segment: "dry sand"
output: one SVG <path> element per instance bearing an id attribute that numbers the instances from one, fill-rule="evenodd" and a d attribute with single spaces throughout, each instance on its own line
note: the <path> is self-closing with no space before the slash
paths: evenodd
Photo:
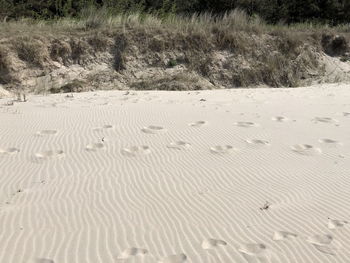
<path id="1" fill-rule="evenodd" d="M 139 92 L 106 91 L 76 94 L 71 99 L 62 94 L 46 96 L 30 96 L 28 102 L 8 106 L 5 98 L 0 101 L 0 263 L 36 262 L 41 263 L 66 263 L 159 262 L 163 263 L 200 262 L 296 263 L 327 262 L 350 262 L 350 188 L 350 85 L 329 85 L 294 89 L 258 89 L 179 92 Z"/>

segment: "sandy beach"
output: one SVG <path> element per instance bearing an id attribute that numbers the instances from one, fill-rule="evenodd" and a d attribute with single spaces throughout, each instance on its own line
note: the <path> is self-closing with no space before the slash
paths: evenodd
<path id="1" fill-rule="evenodd" d="M 163 91 L 101 91 L 87 93 L 28 96 L 28 102 L 8 104 L 9 99 L 0 99 L 0 263 L 80 263 L 145 262 L 176 263 L 187 262 L 286 263 L 339 262 L 348 263 L 350 259 L 350 121 L 350 85 L 336 84 L 293 89 L 235 89 L 208 91 L 175 92 Z"/>

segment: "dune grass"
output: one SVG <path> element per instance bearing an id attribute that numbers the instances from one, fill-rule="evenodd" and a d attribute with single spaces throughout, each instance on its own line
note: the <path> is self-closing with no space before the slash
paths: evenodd
<path id="1" fill-rule="evenodd" d="M 97 9 L 90 7 L 83 10 L 79 18 L 63 18 L 55 20 L 37 20 L 26 18 L 21 19 L 17 21 L 5 21 L 0 22 L 0 33 L 3 34 L 14 32 L 28 32 L 39 30 L 59 32 L 70 32 L 113 29 L 125 29 L 139 27 L 166 30 L 175 30 L 185 32 L 195 32 L 200 33 L 210 32 L 216 28 L 226 31 L 241 31 L 259 33 L 265 33 L 282 31 L 297 32 L 309 32 L 330 31 L 342 33 L 350 33 L 350 24 L 339 25 L 334 27 L 323 24 L 303 23 L 289 25 L 281 24 L 277 24 L 273 25 L 265 23 L 260 17 L 256 16 L 251 17 L 239 8 L 221 15 L 216 15 L 209 13 L 186 15 L 177 15 L 169 14 L 162 17 L 152 14 L 138 12 L 119 14 L 113 14 L 104 8 Z"/>

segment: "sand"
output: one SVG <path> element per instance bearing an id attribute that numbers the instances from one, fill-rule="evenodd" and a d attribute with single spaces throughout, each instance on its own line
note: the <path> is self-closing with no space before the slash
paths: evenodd
<path id="1" fill-rule="evenodd" d="M 277 262 L 285 263 L 336 262 L 348 263 L 350 259 L 350 130 L 350 85 L 325 85 L 298 89 L 247 89 L 181 92 L 143 91 L 105 91 L 76 94 L 72 97 L 61 94 L 45 96 L 28 96 L 28 102 L 7 105 L 8 98 L 0 101 L 0 263 L 34 262 L 38 263 L 157 262 L 165 263 L 198 262 Z"/>

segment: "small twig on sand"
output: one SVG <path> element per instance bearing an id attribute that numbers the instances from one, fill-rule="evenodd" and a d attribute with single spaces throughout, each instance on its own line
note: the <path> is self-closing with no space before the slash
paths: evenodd
<path id="1" fill-rule="evenodd" d="M 12 99 L 11 101 L 7 101 L 6 105 L 9 106 L 13 106 L 14 105 L 14 101 Z"/>
<path id="2" fill-rule="evenodd" d="M 26 94 L 23 92 L 19 92 L 17 93 L 17 97 L 16 101 L 19 102 L 27 102 Z"/>
<path id="3" fill-rule="evenodd" d="M 267 200 L 262 208 L 261 206 L 260 209 L 261 210 L 268 210 L 270 206 L 270 204 Z"/>

